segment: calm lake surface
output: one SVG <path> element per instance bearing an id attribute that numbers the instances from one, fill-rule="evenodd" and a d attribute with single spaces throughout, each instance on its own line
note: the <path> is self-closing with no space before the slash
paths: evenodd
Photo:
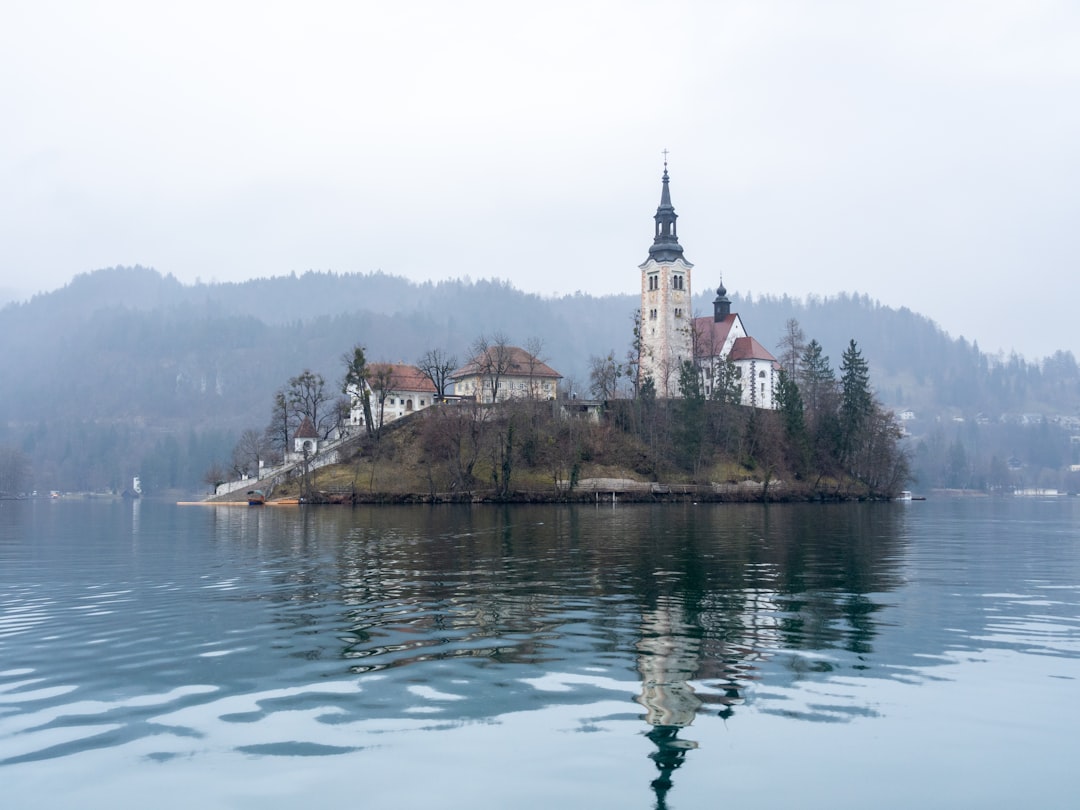
<path id="1" fill-rule="evenodd" d="M 0 506 L 0 807 L 162 808 L 435 807 L 441 808 L 962 807 L 1075 807 L 1080 799 L 1080 502 L 1064 499 L 943 500 L 902 504 L 543 507 L 181 507 L 157 502 L 3 502 Z"/>

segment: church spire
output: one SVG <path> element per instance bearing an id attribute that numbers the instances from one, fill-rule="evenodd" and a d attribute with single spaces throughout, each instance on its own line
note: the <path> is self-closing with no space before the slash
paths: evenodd
<path id="1" fill-rule="evenodd" d="M 714 301 L 714 321 L 719 322 L 723 320 L 730 314 L 731 306 L 731 302 L 727 295 L 727 291 L 723 283 L 721 277 L 720 285 L 717 289 L 717 297 Z"/>
<path id="2" fill-rule="evenodd" d="M 665 158 L 662 179 L 662 190 L 660 203 L 655 216 L 655 231 L 654 242 L 649 251 L 649 257 L 658 262 L 669 262 L 682 257 L 683 249 L 678 241 L 676 223 L 677 215 L 671 202 L 667 164 L 667 150 L 664 150 Z"/>

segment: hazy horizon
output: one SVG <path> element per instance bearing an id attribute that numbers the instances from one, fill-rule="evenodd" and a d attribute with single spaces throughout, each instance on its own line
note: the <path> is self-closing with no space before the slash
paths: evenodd
<path id="1" fill-rule="evenodd" d="M 1060 349 L 1078 352 L 1072 295 L 1080 238 L 1074 223 L 1080 189 L 1080 115 L 1068 100 L 1080 96 L 1080 8 L 1067 2 L 956 1 L 694 3 L 595 2 L 527 7 L 490 2 L 386 4 L 319 2 L 298 6 L 246 3 L 158 6 L 123 0 L 59 3 L 15 3 L 0 31 L 0 101 L 10 125 L 0 132 L 0 286 L 33 295 L 97 268 L 143 264 L 187 283 L 242 280 L 308 271 L 384 272 L 418 282 L 460 277 L 505 279 L 521 290 L 547 295 L 636 293 L 651 237 L 666 148 L 680 236 L 699 292 L 723 281 L 733 293 L 797 297 L 860 292 L 893 308 L 907 307 L 987 350 L 1040 358 Z"/>

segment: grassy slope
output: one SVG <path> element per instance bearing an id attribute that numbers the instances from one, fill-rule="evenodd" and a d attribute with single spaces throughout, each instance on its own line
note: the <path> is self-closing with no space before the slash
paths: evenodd
<path id="1" fill-rule="evenodd" d="M 478 457 L 470 487 L 454 487 L 442 463 L 426 453 L 431 410 L 388 426 L 381 440 L 358 442 L 346 462 L 312 472 L 307 493 L 312 502 L 407 502 L 495 500 L 530 501 L 593 500 L 597 494 L 588 485 L 588 479 L 619 479 L 644 483 L 659 482 L 659 491 L 628 492 L 619 496 L 624 500 L 762 500 L 763 470 L 717 453 L 699 468 L 696 478 L 687 471 L 678 469 L 670 458 L 661 458 L 651 471 L 644 461 L 648 453 L 637 438 L 608 424 L 580 423 L 580 437 L 572 453 L 578 462 L 577 480 L 582 484 L 570 494 L 555 488 L 553 464 L 527 464 L 520 451 L 515 456 L 508 496 L 499 498 L 492 474 L 493 464 L 489 445 Z M 839 482 L 830 478 L 800 481 L 784 469 L 773 469 L 767 500 L 795 500 L 864 497 L 865 491 L 854 482 Z M 305 497 L 303 482 L 298 478 L 274 488 L 272 499 Z M 222 500 L 243 500 L 242 493 L 235 493 Z M 569 458 L 561 464 L 563 478 L 570 465 Z M 493 437 L 500 424 L 497 420 L 489 426 Z"/>

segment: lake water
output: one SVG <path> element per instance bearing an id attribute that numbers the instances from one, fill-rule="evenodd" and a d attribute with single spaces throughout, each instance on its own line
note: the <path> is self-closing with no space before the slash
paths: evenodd
<path id="1" fill-rule="evenodd" d="M 0 806 L 15 808 L 159 808 L 436 807 L 441 808 L 1076 807 L 1080 705 L 1080 503 L 1075 500 L 971 499 L 888 504 L 547 507 L 179 507 L 159 502 L 3 502 L 0 506 Z"/>

